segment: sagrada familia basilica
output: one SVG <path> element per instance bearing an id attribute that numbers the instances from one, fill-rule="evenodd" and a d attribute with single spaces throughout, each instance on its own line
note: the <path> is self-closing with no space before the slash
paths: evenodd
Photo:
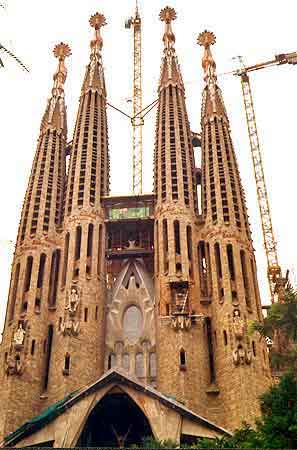
<path id="1" fill-rule="evenodd" d="M 152 194 L 117 196 L 110 195 L 109 184 L 110 171 L 108 137 L 107 96 L 102 59 L 103 40 L 100 31 L 106 23 L 104 15 L 97 13 L 91 17 L 90 24 L 94 29 L 89 60 L 82 85 L 72 143 L 68 145 L 64 84 L 68 75 L 64 60 L 72 53 L 64 42 L 55 46 L 54 55 L 58 61 L 53 88 L 41 122 L 39 138 L 22 210 L 13 263 L 10 288 L 0 356 L 0 428 L 1 446 L 98 447 L 139 445 L 147 435 L 156 439 L 191 443 L 198 437 L 212 437 L 228 435 L 244 421 L 252 424 L 260 413 L 258 397 L 272 384 L 266 342 L 247 332 L 249 320 L 263 320 L 256 265 L 244 192 L 231 136 L 230 125 L 216 74 L 216 66 L 211 47 L 215 42 L 215 35 L 207 30 L 199 34 L 198 43 L 202 48 L 202 64 L 204 80 L 201 120 L 201 168 L 195 165 L 191 128 L 188 120 L 183 79 L 175 49 L 175 35 L 171 24 L 177 15 L 172 7 L 165 7 L 159 15 L 165 26 L 157 108 L 154 157 L 154 188 Z"/>

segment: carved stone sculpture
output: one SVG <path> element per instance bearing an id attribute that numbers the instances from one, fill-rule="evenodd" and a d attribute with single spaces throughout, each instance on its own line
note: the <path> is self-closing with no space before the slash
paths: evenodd
<path id="1" fill-rule="evenodd" d="M 24 329 L 23 328 L 22 323 L 20 323 L 17 329 L 14 333 L 13 338 L 13 343 L 17 346 L 22 346 L 24 343 L 25 335 L 26 333 Z"/>
<path id="2" fill-rule="evenodd" d="M 80 301 L 80 296 L 76 287 L 71 287 L 71 291 L 68 295 L 67 303 L 65 306 L 65 312 L 64 319 L 61 325 L 61 330 L 63 335 L 78 335 L 80 329 L 80 325 L 78 316 Z"/>

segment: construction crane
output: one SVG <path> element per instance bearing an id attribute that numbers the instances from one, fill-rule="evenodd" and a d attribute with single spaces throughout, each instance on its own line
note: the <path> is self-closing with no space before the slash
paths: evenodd
<path id="1" fill-rule="evenodd" d="M 142 154 L 143 150 L 142 137 L 142 131 L 144 120 L 140 113 L 142 110 L 142 61 L 141 38 L 141 19 L 137 0 L 136 1 L 135 16 L 126 20 L 125 25 L 125 29 L 131 29 L 133 26 L 134 49 L 133 58 L 133 116 L 131 120 L 133 129 L 133 163 L 132 186 L 134 194 L 142 194 Z"/>
<path id="2" fill-rule="evenodd" d="M 297 51 L 290 53 L 276 55 L 274 59 L 247 67 L 244 65 L 242 57 L 237 57 L 241 65 L 241 68 L 230 73 L 240 77 L 249 136 L 254 172 L 256 183 L 258 203 L 260 211 L 261 220 L 267 263 L 267 273 L 271 296 L 272 304 L 276 301 L 283 302 L 284 288 L 288 280 L 288 270 L 285 277 L 282 276 L 281 268 L 278 261 L 277 246 L 273 230 L 271 212 L 269 204 L 262 157 L 257 128 L 252 92 L 248 73 L 269 67 L 287 64 L 297 64 Z"/>

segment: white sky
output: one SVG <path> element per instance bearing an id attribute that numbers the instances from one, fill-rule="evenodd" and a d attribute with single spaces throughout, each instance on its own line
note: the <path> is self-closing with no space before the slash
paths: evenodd
<path id="1" fill-rule="evenodd" d="M 1 203 L 0 239 L 15 240 L 24 196 L 36 147 L 41 117 L 52 86 L 52 76 L 56 68 L 56 61 L 52 54 L 53 46 L 62 40 L 71 46 L 73 54 L 67 62 L 66 100 L 68 107 L 69 142 L 72 138 L 72 133 L 84 71 L 89 58 L 89 42 L 92 35 L 88 23 L 89 17 L 97 11 L 104 13 L 109 24 L 103 30 L 104 45 L 103 54 L 109 102 L 128 111 L 131 104 L 126 101 L 131 96 L 132 64 L 132 32 L 124 29 L 124 20 L 134 13 L 134 0 L 50 0 L 6 0 L 7 12 L 0 8 L 1 43 L 14 51 L 31 69 L 29 76 L 3 55 L 6 69 L 0 69 L 0 181 Z M 196 43 L 197 34 L 207 28 L 217 35 L 217 43 L 213 49 L 219 74 L 235 68 L 234 56 L 243 55 L 250 64 L 272 59 L 275 54 L 297 50 L 296 27 L 296 0 L 214 0 L 210 1 L 172 0 L 168 4 L 176 9 L 178 17 L 174 24 L 177 51 L 186 87 L 188 112 L 192 131 L 200 130 L 201 93 L 203 86 L 201 63 L 202 50 Z M 297 66 L 283 66 L 259 71 L 251 76 L 258 127 L 262 147 L 266 178 L 280 262 L 284 269 L 289 268 L 295 281 L 297 272 L 296 191 L 297 144 L 295 140 L 297 92 L 296 88 Z M 251 158 L 239 79 L 229 75 L 219 78 L 231 124 L 232 134 L 243 183 L 246 193 L 256 255 L 263 303 L 269 302 L 266 275 L 266 266 Z M 156 0 L 140 0 L 143 28 L 144 106 L 155 99 L 161 59 L 163 25 L 158 19 L 159 10 L 166 6 L 168 2 Z M 108 110 L 111 161 L 111 179 L 112 193 L 125 193 L 131 190 L 131 131 L 128 120 L 114 111 Z M 152 163 L 154 140 L 155 110 L 146 119 L 144 138 L 144 192 L 150 192 L 152 188 Z M 4 317 L 10 273 L 11 251 L 0 241 L 0 329 Z"/>

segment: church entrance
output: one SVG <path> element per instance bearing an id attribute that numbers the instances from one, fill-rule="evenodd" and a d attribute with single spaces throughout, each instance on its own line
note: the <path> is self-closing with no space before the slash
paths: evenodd
<path id="1" fill-rule="evenodd" d="M 152 436 L 152 430 L 146 417 L 141 410 L 129 396 L 123 392 L 109 393 L 99 402 L 90 415 L 81 434 L 76 446 L 79 447 L 131 447 L 134 445 L 141 446 L 144 438 L 148 436 Z"/>

